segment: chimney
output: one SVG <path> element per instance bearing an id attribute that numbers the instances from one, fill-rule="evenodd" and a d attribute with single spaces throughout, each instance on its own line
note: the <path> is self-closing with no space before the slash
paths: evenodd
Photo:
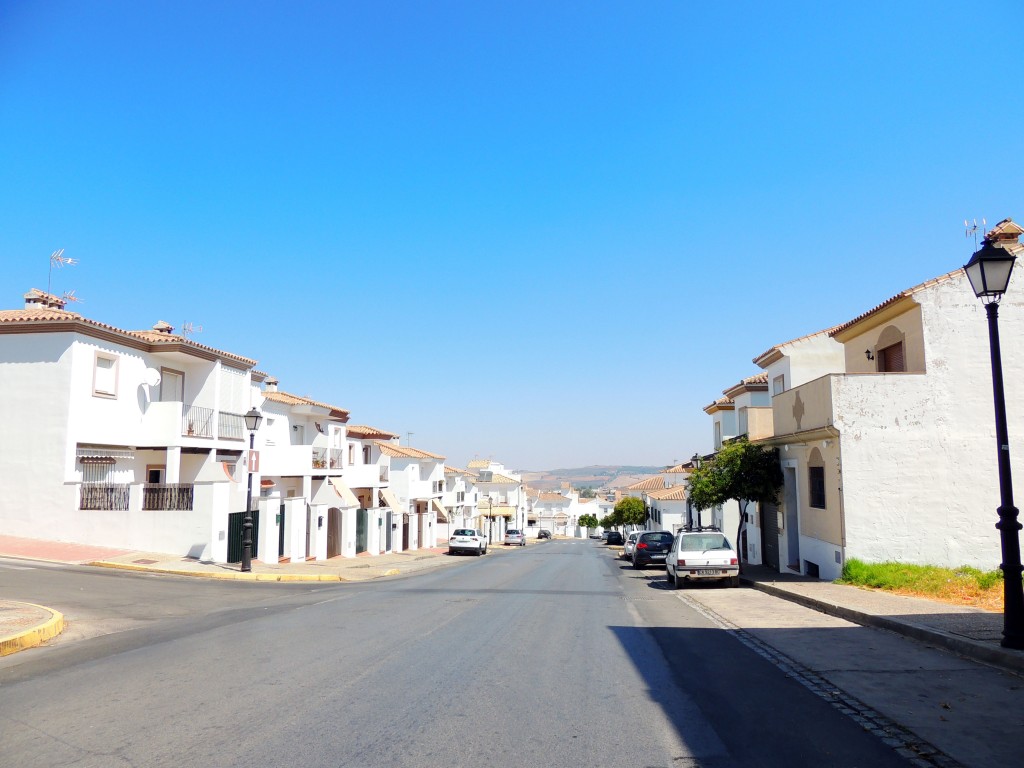
<path id="1" fill-rule="evenodd" d="M 159 333 L 171 335 L 174 329 L 175 328 L 165 321 L 160 320 L 155 324 L 152 327 L 153 330 Z"/>
<path id="2" fill-rule="evenodd" d="M 264 392 L 276 393 L 278 390 L 278 384 L 279 382 L 276 378 L 270 377 L 265 380 Z"/>
<path id="3" fill-rule="evenodd" d="M 24 295 L 25 303 L 25 309 L 42 309 L 40 308 L 63 310 L 66 304 L 65 299 L 41 291 L 41 290 L 32 288 L 28 293 Z"/>

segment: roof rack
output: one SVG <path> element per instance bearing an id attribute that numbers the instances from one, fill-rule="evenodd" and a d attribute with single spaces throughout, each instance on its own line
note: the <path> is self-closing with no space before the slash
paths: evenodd
<path id="1" fill-rule="evenodd" d="M 676 529 L 676 533 L 683 532 L 693 532 L 712 531 L 721 533 L 722 531 L 719 527 L 712 525 L 688 525 L 682 526 Z"/>

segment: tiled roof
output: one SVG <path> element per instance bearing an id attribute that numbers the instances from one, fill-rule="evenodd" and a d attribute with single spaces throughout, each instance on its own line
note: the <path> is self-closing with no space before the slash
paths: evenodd
<path id="1" fill-rule="evenodd" d="M 747 391 L 762 391 L 767 390 L 767 373 L 763 371 L 747 378 L 734 385 L 722 391 L 728 397 L 733 398 L 737 395 Z"/>
<path id="2" fill-rule="evenodd" d="M 655 476 L 637 482 L 627 486 L 625 490 L 638 491 L 645 491 L 657 489 L 663 489 L 665 486 L 665 480 L 659 476 Z"/>
<path id="3" fill-rule="evenodd" d="M 491 479 L 487 480 L 483 480 L 477 474 L 477 482 L 485 484 L 487 483 L 502 484 L 520 484 L 520 481 L 508 477 L 497 473 L 493 473 Z"/>
<path id="4" fill-rule="evenodd" d="M 330 415 L 347 419 L 349 411 L 335 406 L 320 402 L 304 397 L 280 391 L 263 391 L 264 399 L 288 405 L 309 405 L 324 408 L 330 411 Z"/>
<path id="5" fill-rule="evenodd" d="M 541 492 L 538 497 L 540 501 L 553 502 L 569 502 L 570 499 L 557 492 Z"/>
<path id="6" fill-rule="evenodd" d="M 818 336 L 828 335 L 840 326 L 833 326 L 833 327 L 793 339 L 773 346 L 753 359 L 752 362 L 760 367 L 765 367 L 781 357 L 782 355 L 781 349 L 786 346 Z"/>
<path id="7" fill-rule="evenodd" d="M 385 441 L 375 441 L 384 455 L 400 458 L 415 458 L 437 460 L 442 460 L 446 457 L 440 455 L 407 446 L 403 446 Z"/>
<path id="8" fill-rule="evenodd" d="M 669 488 L 653 490 L 647 493 L 648 497 L 658 500 L 686 500 L 687 496 L 685 486 L 674 486 Z"/>
<path id="9" fill-rule="evenodd" d="M 689 474 L 690 470 L 688 468 L 690 464 L 680 464 L 667 468 L 659 474 Z"/>
<path id="10" fill-rule="evenodd" d="M 475 459 L 468 462 L 467 467 L 471 469 L 476 468 L 485 468 L 491 464 L 490 459 Z"/>
<path id="11" fill-rule="evenodd" d="M 444 468 L 445 475 L 449 475 L 470 476 L 470 474 L 465 470 L 454 467 L 448 466 L 446 465 Z"/>
<path id="12" fill-rule="evenodd" d="M 830 336 L 835 337 L 844 331 L 888 307 L 923 290 L 932 286 L 964 275 L 964 270 L 961 268 L 947 273 L 905 290 L 849 321 L 832 329 L 829 333 Z"/>
<path id="13" fill-rule="evenodd" d="M 186 352 L 203 353 L 224 359 L 236 361 L 250 368 L 256 364 L 255 360 L 196 343 L 186 337 L 157 331 L 128 331 L 111 325 L 88 319 L 77 313 L 55 308 L 31 308 L 18 310 L 0 310 L 0 327 L 6 332 L 16 332 L 17 326 L 38 326 L 55 325 L 54 331 L 70 330 L 64 326 L 71 323 L 71 330 L 91 335 L 111 334 L 120 337 L 122 341 L 132 340 L 143 343 L 143 348 L 150 353 L 163 351 L 154 347 L 173 345 Z"/>
<path id="14" fill-rule="evenodd" d="M 707 413 L 711 413 L 716 410 L 731 410 L 734 406 L 734 401 L 728 397 L 721 397 L 702 409 Z"/>
<path id="15" fill-rule="evenodd" d="M 346 435 L 359 439 L 394 439 L 399 435 L 365 425 L 346 425 Z"/>

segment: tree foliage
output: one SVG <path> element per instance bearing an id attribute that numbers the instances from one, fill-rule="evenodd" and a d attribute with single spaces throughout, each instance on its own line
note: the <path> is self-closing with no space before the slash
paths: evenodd
<path id="1" fill-rule="evenodd" d="M 616 525 L 626 525 L 641 526 L 645 525 L 647 517 L 646 509 L 643 501 L 639 498 L 630 496 L 622 499 L 615 505 L 612 517 Z"/>
<path id="2" fill-rule="evenodd" d="M 742 438 L 724 445 L 711 459 L 706 460 L 689 475 L 689 498 L 695 509 L 702 510 L 722 504 L 730 500 L 736 500 L 740 506 L 740 521 L 735 542 L 738 549 L 744 524 L 747 505 L 750 501 L 762 504 L 776 502 L 779 490 L 783 483 L 783 475 L 779 462 L 777 449 L 753 444 Z"/>
<path id="3" fill-rule="evenodd" d="M 596 529 L 599 524 L 597 517 L 591 514 L 583 514 L 578 519 L 578 524 L 582 527 L 588 529 Z"/>
<path id="4" fill-rule="evenodd" d="M 579 492 L 579 498 L 583 499 L 596 498 L 596 492 L 593 488 L 589 487 L 583 487 Z"/>
<path id="5" fill-rule="evenodd" d="M 602 518 L 599 522 L 600 527 L 607 529 L 611 528 L 616 524 L 612 516 L 609 515 Z"/>

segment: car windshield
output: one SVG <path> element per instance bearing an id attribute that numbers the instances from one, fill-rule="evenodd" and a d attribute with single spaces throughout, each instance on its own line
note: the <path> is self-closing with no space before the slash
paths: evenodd
<path id="1" fill-rule="evenodd" d="M 520 535 L 520 531 L 516 530 L 510 530 L 506 533 L 510 536 L 515 536 Z"/>
<path id="2" fill-rule="evenodd" d="M 475 536 L 475 531 L 470 529 L 459 529 L 454 532 L 454 536 Z"/>
<path id="3" fill-rule="evenodd" d="M 699 534 L 685 535 L 680 546 L 680 550 L 693 551 L 722 550 L 732 549 L 730 544 L 723 534 L 719 533 L 707 533 L 705 534 Z"/>

